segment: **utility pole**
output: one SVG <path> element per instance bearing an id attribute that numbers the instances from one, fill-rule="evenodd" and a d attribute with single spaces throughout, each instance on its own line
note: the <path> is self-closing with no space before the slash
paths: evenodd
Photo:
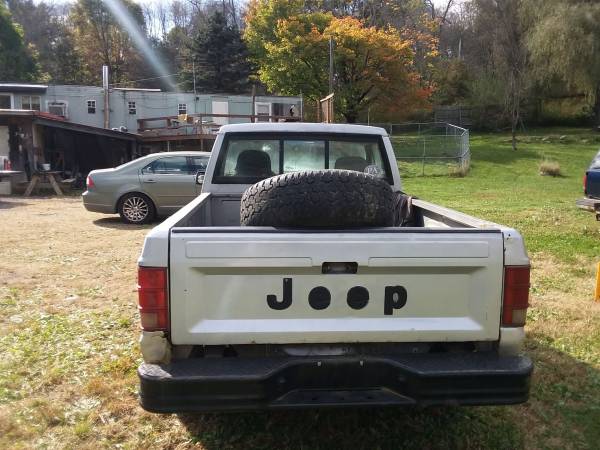
<path id="1" fill-rule="evenodd" d="M 333 81 L 334 67 L 333 50 L 334 44 L 333 37 L 330 37 L 329 40 L 329 94 L 333 93 Z"/>
<path id="2" fill-rule="evenodd" d="M 195 66 L 195 62 L 196 61 L 192 60 L 193 78 L 193 90 L 195 96 L 196 94 L 196 77 Z"/>
<path id="3" fill-rule="evenodd" d="M 104 94 L 104 128 L 107 129 L 110 127 L 110 120 L 109 97 L 109 69 L 107 65 L 102 65 L 102 79 Z"/>

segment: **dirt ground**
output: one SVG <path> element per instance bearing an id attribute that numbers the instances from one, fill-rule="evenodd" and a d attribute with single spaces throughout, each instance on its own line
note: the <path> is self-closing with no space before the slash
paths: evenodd
<path id="1" fill-rule="evenodd" d="M 42 199 L 6 198 L 0 201 L 0 213 L 2 232 L 2 270 L 0 274 L 0 284 L 28 290 L 44 290 L 42 306 L 47 308 L 68 309 L 73 303 L 91 310 L 104 310 L 108 307 L 106 299 L 113 303 L 118 303 L 118 307 L 133 308 L 136 304 L 135 280 L 136 274 L 136 262 L 145 235 L 151 226 L 129 226 L 121 223 L 118 217 L 91 213 L 84 209 L 80 197 L 68 197 L 61 199 L 51 197 Z"/>
<path id="2" fill-rule="evenodd" d="M 79 197 L 53 198 L 40 199 L 0 198 L 0 298 L 3 298 L 0 336 L 8 343 L 10 352 L 0 366 L 0 436 L 0 447 L 6 443 L 7 433 L 12 435 L 11 441 L 27 447 L 34 442 L 46 446 L 66 447 L 83 444 L 95 421 L 109 428 L 123 416 L 142 415 L 136 404 L 133 382 L 138 358 L 136 341 L 138 336 L 136 280 L 136 263 L 146 232 L 152 226 L 126 226 L 120 222 L 118 216 L 107 216 L 86 212 Z M 111 393 L 110 408 L 100 412 L 98 395 Z M 115 434 L 124 433 L 121 421 Z"/>
<path id="3" fill-rule="evenodd" d="M 533 304 L 529 314 L 527 350 L 535 358 L 536 370 L 530 403 L 516 407 L 476 408 L 412 411 L 269 413 L 183 417 L 148 414 L 138 406 L 136 368 L 141 360 L 137 343 L 139 333 L 136 300 L 136 261 L 146 233 L 152 227 L 122 225 L 117 216 L 106 216 L 87 212 L 77 197 L 53 198 L 0 198 L 0 448 L 319 448 L 516 448 L 584 448 L 599 435 L 594 424 L 599 400 L 592 398 L 598 387 L 598 323 L 600 308 L 590 300 L 592 260 L 575 265 L 583 270 L 562 266 L 543 254 L 534 258 Z M 563 301 L 566 296 L 572 300 L 567 306 Z"/>

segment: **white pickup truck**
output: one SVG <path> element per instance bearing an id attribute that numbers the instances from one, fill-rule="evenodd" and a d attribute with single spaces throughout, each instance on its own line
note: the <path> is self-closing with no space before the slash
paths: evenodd
<path id="1" fill-rule="evenodd" d="M 513 404 L 527 401 L 533 362 L 520 352 L 528 303 L 529 261 L 521 235 L 515 230 L 403 195 L 394 150 L 384 129 L 363 126 L 296 123 L 259 123 L 222 126 L 217 136 L 198 197 L 148 233 L 139 262 L 139 307 L 142 327 L 141 348 L 144 360 L 139 369 L 141 406 L 147 410 L 159 413 L 359 405 Z M 342 173 L 362 179 L 380 179 L 402 202 L 393 224 L 382 226 L 242 226 L 240 215 L 243 193 L 251 186 L 266 178 L 266 185 L 285 176 L 299 193 L 310 192 L 312 180 L 304 186 L 292 175 L 306 169 Z M 303 199 L 306 212 L 315 211 L 344 196 L 333 190 Z M 282 215 L 289 215 L 288 204 L 279 204 Z"/>

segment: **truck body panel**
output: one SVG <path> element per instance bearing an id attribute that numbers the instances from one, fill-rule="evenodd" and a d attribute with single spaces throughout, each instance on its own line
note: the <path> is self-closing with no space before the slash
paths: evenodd
<path id="1" fill-rule="evenodd" d="M 590 169 L 586 172 L 586 178 L 585 193 L 589 198 L 600 199 L 600 168 Z"/>
<path id="2" fill-rule="evenodd" d="M 503 240 L 500 231 L 441 233 L 382 232 L 374 233 L 319 233 L 253 232 L 240 235 L 214 229 L 209 234 L 184 232 L 174 229 L 171 234 L 170 295 L 178 300 L 171 306 L 171 320 L 179 325 L 171 333 L 173 344 L 215 344 L 358 342 L 479 341 L 498 340 L 502 278 L 497 276 L 503 266 Z M 407 296 L 405 305 L 386 314 L 385 305 L 391 301 L 385 291 L 395 286 L 404 287 Z M 357 263 L 357 273 L 322 275 L 323 265 L 330 262 Z M 291 305 L 280 311 L 268 305 L 267 296 L 274 295 L 282 302 L 285 282 L 291 283 Z M 362 287 L 369 293 L 366 305 L 357 310 L 352 307 L 351 288 Z M 326 288 L 330 296 L 328 305 L 310 305 L 310 292 L 317 287 Z"/>

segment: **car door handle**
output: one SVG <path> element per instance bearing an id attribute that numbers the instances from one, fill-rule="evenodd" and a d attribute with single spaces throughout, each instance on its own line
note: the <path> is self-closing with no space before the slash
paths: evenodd
<path id="1" fill-rule="evenodd" d="M 156 181 L 152 179 L 148 179 L 143 181 L 145 183 L 156 183 Z"/>

